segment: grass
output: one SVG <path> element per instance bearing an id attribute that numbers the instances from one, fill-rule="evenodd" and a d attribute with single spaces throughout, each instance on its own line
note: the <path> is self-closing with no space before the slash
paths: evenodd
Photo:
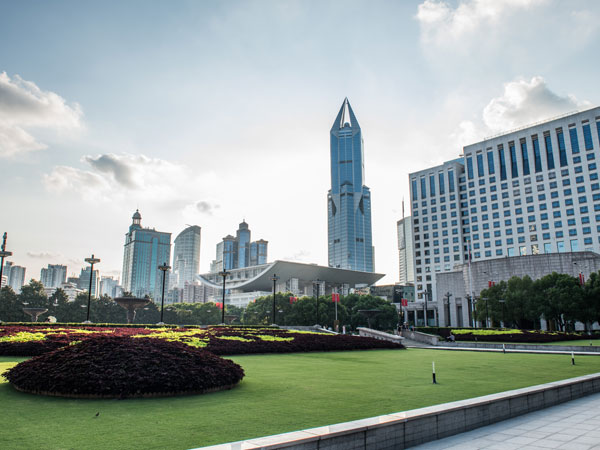
<path id="1" fill-rule="evenodd" d="M 17 392 L 6 382 L 0 384 L 0 421 L 4 428 L 0 436 L 0 448 L 12 449 L 185 449 L 341 422 L 447 402 L 543 383 L 600 371 L 600 358 L 593 356 L 577 357 L 575 366 L 571 365 L 570 356 L 437 351 L 433 350 L 410 349 L 405 351 L 384 350 L 320 353 L 257 355 L 238 356 L 231 358 L 245 368 L 246 376 L 239 386 L 231 390 L 199 396 L 126 400 L 79 400 L 37 396 Z M 4 370 L 23 358 L 1 357 L 0 370 Z M 431 366 L 434 360 L 439 384 L 431 384 Z"/>
<path id="2" fill-rule="evenodd" d="M 532 342 L 526 343 L 525 342 L 521 343 L 518 342 L 486 341 L 481 340 L 471 342 L 477 343 L 505 344 L 528 345 L 541 345 L 564 346 L 590 346 L 591 341 L 593 346 L 600 346 L 600 339 L 591 339 L 593 340 L 585 339 L 579 340 L 558 341 L 552 342 L 540 342 L 536 343 Z M 461 342 L 470 342 L 472 341 L 458 341 Z"/>

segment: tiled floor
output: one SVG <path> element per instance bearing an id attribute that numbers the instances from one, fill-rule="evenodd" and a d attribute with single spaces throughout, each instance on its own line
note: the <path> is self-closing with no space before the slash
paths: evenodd
<path id="1" fill-rule="evenodd" d="M 412 448 L 422 450 L 428 450 L 451 449 L 455 450 L 482 449 L 498 449 L 502 450 L 523 449 L 539 449 L 600 450 L 600 394 L 595 394 L 566 403 L 467 432 L 418 446 Z"/>

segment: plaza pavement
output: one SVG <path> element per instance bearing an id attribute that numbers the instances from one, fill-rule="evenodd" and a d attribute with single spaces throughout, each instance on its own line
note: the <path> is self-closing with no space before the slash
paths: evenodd
<path id="1" fill-rule="evenodd" d="M 420 450 L 430 450 L 451 449 L 455 450 L 486 449 L 512 450 L 517 449 L 536 449 L 600 450 L 600 392 L 555 406 L 527 414 L 446 438 L 426 443 L 412 448 Z"/>

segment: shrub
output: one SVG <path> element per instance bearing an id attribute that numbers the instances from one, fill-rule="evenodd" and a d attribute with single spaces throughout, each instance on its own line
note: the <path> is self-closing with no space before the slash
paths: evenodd
<path id="1" fill-rule="evenodd" d="M 101 336 L 90 338 L 76 345 L 70 345 L 20 363 L 3 374 L 15 388 L 21 391 L 37 394 L 70 397 L 83 397 L 116 398 L 194 394 L 231 388 L 243 378 L 245 372 L 239 365 L 208 352 L 179 343 L 156 339 L 136 339 L 128 337 Z"/>

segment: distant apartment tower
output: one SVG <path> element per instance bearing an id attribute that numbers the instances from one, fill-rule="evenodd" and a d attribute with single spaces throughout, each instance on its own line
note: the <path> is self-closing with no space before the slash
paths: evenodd
<path id="1" fill-rule="evenodd" d="M 3 279 L 5 275 L 6 277 L 4 283 L 12 288 L 16 293 L 20 293 L 22 287 L 25 283 L 25 278 L 26 268 L 21 266 L 16 266 L 10 261 L 6 261 L 4 266 L 3 273 Z"/>
<path id="2" fill-rule="evenodd" d="M 591 251 L 600 253 L 600 185 L 598 165 L 600 158 L 600 107 L 567 115 L 486 139 L 463 148 L 463 157 L 432 168 L 409 174 L 414 244 L 416 296 L 422 301 L 424 293 L 431 292 L 431 299 L 440 301 L 444 292 L 436 292 L 436 275 L 453 271 L 455 266 L 500 258 L 540 254 Z M 493 282 L 498 274 L 488 273 L 487 278 Z M 572 268 L 566 266 L 563 271 L 570 273 Z"/>
<path id="3" fill-rule="evenodd" d="M 170 261 L 171 233 L 160 232 L 150 228 L 141 228 L 141 215 L 137 209 L 132 218 L 132 223 L 125 237 L 122 279 L 123 290 L 130 292 L 135 296 L 142 297 L 148 295 L 154 299 L 161 299 L 162 273 L 157 267 Z M 168 271 L 166 285 L 169 286 Z"/>
<path id="4" fill-rule="evenodd" d="M 224 269 L 229 270 L 264 264 L 267 262 L 268 248 L 268 241 L 264 240 L 251 241 L 251 232 L 245 219 L 239 226 L 235 237 L 231 235 L 227 235 L 216 247 L 216 258 L 211 265 L 211 273 L 218 272 Z"/>
<path id="5" fill-rule="evenodd" d="M 171 287 L 176 287 L 182 290 L 186 283 L 194 283 L 199 272 L 199 266 L 201 242 L 201 227 L 194 225 L 186 228 L 174 239 L 174 246 L 171 279 Z"/>
<path id="6" fill-rule="evenodd" d="M 371 208 L 371 196 L 369 188 L 364 184 L 364 157 L 362 132 L 347 98 L 343 103 L 330 131 L 331 188 L 328 193 L 327 203 L 328 211 L 328 263 L 330 267 L 368 272 L 374 272 L 374 251 L 372 243 Z"/>
<path id="7" fill-rule="evenodd" d="M 48 268 L 42 268 L 41 273 L 40 280 L 44 287 L 50 288 L 54 288 L 59 287 L 66 282 L 67 272 L 67 266 L 63 265 L 58 265 L 48 264 Z"/>
<path id="8" fill-rule="evenodd" d="M 413 247 L 412 221 L 410 216 L 397 221 L 397 230 L 399 259 L 399 284 L 404 285 L 411 283 L 414 283 L 414 270 Z"/>
<path id="9" fill-rule="evenodd" d="M 100 295 L 106 295 L 113 298 L 117 296 L 117 287 L 119 284 L 119 280 L 112 277 L 102 276 L 100 282 Z"/>
<path id="10" fill-rule="evenodd" d="M 87 267 L 82 269 L 80 274 L 78 284 L 78 288 L 87 291 L 90 289 L 90 278 L 91 268 Z M 92 297 L 99 297 L 100 289 L 100 278 L 98 270 L 94 270 L 92 275 L 91 294 Z"/>

